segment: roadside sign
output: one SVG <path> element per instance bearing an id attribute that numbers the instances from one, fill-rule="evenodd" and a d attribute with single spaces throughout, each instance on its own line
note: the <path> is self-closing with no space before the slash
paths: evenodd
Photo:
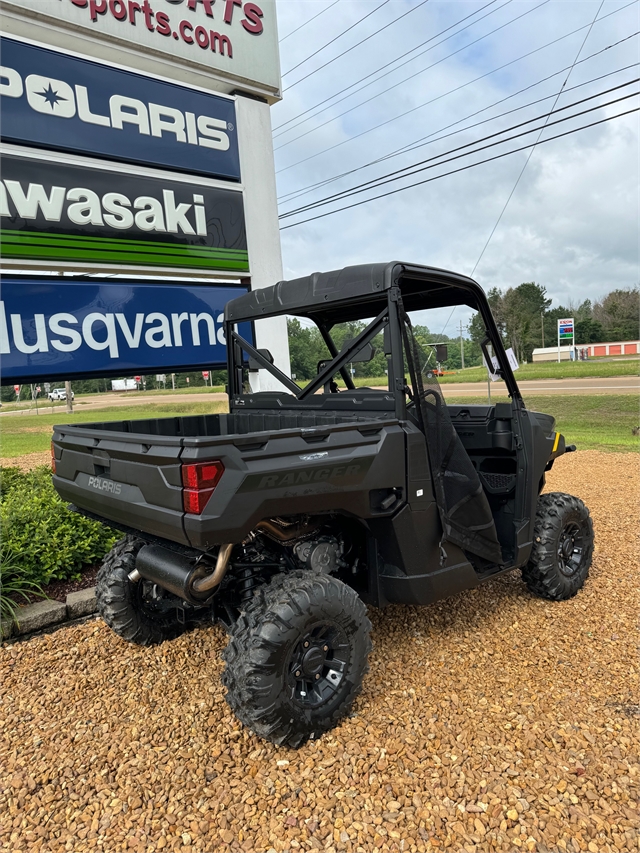
<path id="1" fill-rule="evenodd" d="M 575 339 L 574 318 L 565 318 L 563 319 L 558 319 L 558 363 L 561 359 L 561 346 L 564 344 L 570 346 L 569 353 L 572 359 L 574 358 L 574 353 L 573 348 L 575 344 Z"/>
<path id="2" fill-rule="evenodd" d="M 209 376 L 209 372 L 207 371 L 202 371 L 202 375 L 205 380 L 208 380 Z"/>
<path id="3" fill-rule="evenodd" d="M 138 375 L 134 377 L 135 381 L 139 383 L 140 382 L 141 382 L 142 377 Z"/>
<path id="4" fill-rule="evenodd" d="M 57 277 L 4 276 L 0 306 L 0 353 L 2 357 L 4 383 L 28 380 L 45 376 L 49 379 L 118 376 L 140 370 L 139 382 L 143 372 L 200 370 L 204 364 L 219 368 L 226 366 L 226 343 L 224 335 L 224 307 L 229 300 L 247 291 L 244 285 L 211 286 L 182 283 L 163 284 L 112 278 L 61 279 Z M 253 341 L 251 324 L 242 324 L 244 336 Z"/>
<path id="5" fill-rule="evenodd" d="M 240 172 L 234 99 L 203 92 L 12 39 L 2 38 L 0 43 L 3 70 L 0 86 L 0 124 L 4 141 L 131 162 L 240 181 Z"/>
<path id="6" fill-rule="evenodd" d="M 173 268 L 177 270 L 226 275 L 249 271 L 242 192 L 231 184 L 201 179 L 195 183 L 178 180 L 173 176 L 158 177 L 136 173 L 128 167 L 107 163 L 94 164 L 88 159 L 80 166 L 67 156 L 35 152 L 27 156 L 14 153 L 20 149 L 2 150 L 2 178 L 6 191 L 0 197 L 3 259 L 27 259 L 39 265 L 46 261 L 49 268 L 74 266 L 93 271 L 99 265 L 145 268 Z"/>
<path id="7" fill-rule="evenodd" d="M 15 394 L 18 395 L 20 391 L 20 385 L 17 384 L 13 386 Z"/>
<path id="8" fill-rule="evenodd" d="M 261 0 L 257 3 L 239 0 L 154 0 L 137 3 L 123 0 L 3 0 L 3 31 L 15 34 L 28 33 L 30 38 L 73 51 L 82 51 L 90 56 L 129 66 L 154 75 L 228 92 L 240 87 L 273 103 L 281 97 L 281 87 L 275 0 Z"/>
<path id="9" fill-rule="evenodd" d="M 562 343 L 573 343 L 574 337 L 574 318 L 570 318 L 566 319 L 558 319 L 558 335 L 559 345 Z"/>

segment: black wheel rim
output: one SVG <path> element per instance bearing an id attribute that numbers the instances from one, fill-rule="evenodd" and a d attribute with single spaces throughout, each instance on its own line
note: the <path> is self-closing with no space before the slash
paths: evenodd
<path id="1" fill-rule="evenodd" d="M 341 628 L 331 623 L 318 623 L 306 630 L 296 643 L 291 653 L 288 665 L 288 683 L 292 698 L 298 704 L 307 708 L 316 708 L 330 701 L 339 691 L 349 664 L 351 653 L 351 648 L 345 633 Z"/>
<path id="2" fill-rule="evenodd" d="M 582 565 L 584 558 L 586 543 L 586 537 L 584 528 L 576 522 L 569 522 L 564 527 L 559 537 L 557 551 L 559 568 L 562 574 L 566 577 L 573 577 L 578 573 Z"/>

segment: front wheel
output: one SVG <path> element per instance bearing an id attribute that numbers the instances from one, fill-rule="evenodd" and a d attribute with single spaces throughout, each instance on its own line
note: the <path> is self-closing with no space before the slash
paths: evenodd
<path id="1" fill-rule="evenodd" d="M 371 644 L 369 634 L 371 627 L 364 604 L 352 588 L 328 575 L 297 571 L 276 576 L 269 584 L 259 588 L 233 627 L 228 645 L 223 654 L 227 666 L 221 680 L 227 689 L 227 701 L 239 720 L 260 736 L 278 745 L 298 747 L 307 740 L 333 728 L 347 713 L 361 688 Z"/>
<path id="2" fill-rule="evenodd" d="M 579 498 L 563 493 L 548 493 L 539 497 L 534 533 L 533 547 L 529 562 L 522 570 L 523 577 L 530 591 L 542 598 L 558 601 L 571 598 L 582 588 L 588 576 L 592 560 L 594 541 L 593 525 L 588 508 Z"/>
<path id="3" fill-rule="evenodd" d="M 137 553 L 147 543 L 131 536 L 126 536 L 116 544 L 104 559 L 97 576 L 96 595 L 97 610 L 108 626 L 123 639 L 139 645 L 151 645 L 175 638 L 185 630 L 185 625 L 178 621 L 176 606 L 180 601 L 151 582 L 142 579 L 136 582 L 129 580 L 129 574 L 134 570 Z"/>

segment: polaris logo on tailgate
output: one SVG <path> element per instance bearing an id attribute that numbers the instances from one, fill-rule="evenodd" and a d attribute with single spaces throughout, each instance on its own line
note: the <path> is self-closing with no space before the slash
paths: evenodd
<path id="1" fill-rule="evenodd" d="M 99 490 L 109 492 L 115 495 L 121 494 L 122 489 L 122 485 L 107 479 L 95 476 L 89 476 L 88 485 L 93 488 Z"/>

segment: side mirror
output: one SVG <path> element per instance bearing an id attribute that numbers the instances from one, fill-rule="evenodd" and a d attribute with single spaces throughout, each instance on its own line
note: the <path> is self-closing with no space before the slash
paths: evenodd
<path id="1" fill-rule="evenodd" d="M 383 348 L 385 356 L 389 356 L 392 354 L 391 339 L 390 328 L 388 323 L 384 326 L 383 333 Z"/>
<path id="2" fill-rule="evenodd" d="M 268 361 L 272 364 L 274 363 L 274 359 L 271 353 L 268 349 L 264 348 L 265 349 L 258 349 L 258 352 Z M 258 370 L 263 367 L 251 356 L 249 358 L 249 370 Z"/>
<path id="3" fill-rule="evenodd" d="M 367 343 L 362 346 L 358 352 L 354 354 L 350 360 L 353 363 L 368 362 L 372 360 L 375 354 L 375 350 L 371 343 Z M 352 343 L 354 339 L 346 339 L 340 351 L 344 352 Z"/>
<path id="4" fill-rule="evenodd" d="M 436 359 L 439 364 L 448 360 L 448 348 L 446 344 L 437 344 L 435 348 L 436 350 Z"/>

